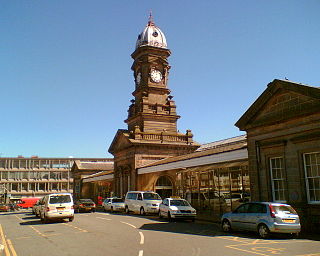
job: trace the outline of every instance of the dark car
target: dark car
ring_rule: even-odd
[[[96,208],[96,204],[90,199],[80,199],[75,201],[74,210],[77,212],[95,212]]]
[[[0,204],[0,212],[8,212],[10,207],[8,205],[4,204]]]

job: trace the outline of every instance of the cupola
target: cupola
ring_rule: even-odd
[[[155,25],[152,15],[150,14],[148,23],[146,27],[144,29],[138,36],[138,38],[136,44],[136,49],[143,46],[152,46],[162,48],[167,48],[167,44],[166,39],[164,34],[160,29],[160,28]]]

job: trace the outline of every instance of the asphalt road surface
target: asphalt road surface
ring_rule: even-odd
[[[275,255],[286,256],[320,256],[320,241],[314,237],[294,239],[277,235],[265,240],[261,239],[254,233],[223,233],[218,224],[198,221],[194,223],[187,221],[168,222],[155,216],[126,215],[119,213],[108,213],[100,212],[75,214],[74,222],[63,221],[44,224],[29,211],[8,213],[0,213],[0,250],[0,255],[7,256],[75,256],[101,255],[106,256],[166,256],[170,255],[179,256],[213,256],[245,256],[256,255],[271,256]]]

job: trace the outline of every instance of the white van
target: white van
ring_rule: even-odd
[[[156,193],[152,191],[130,191],[126,193],[125,202],[125,212],[127,213],[131,212],[140,213],[141,215],[145,215],[147,213],[151,213],[158,214],[159,210],[159,206],[162,201],[161,197]]]
[[[73,199],[71,194],[69,193],[53,193],[55,194],[50,194],[45,196],[41,201],[40,212],[40,218],[43,223],[46,223],[50,220],[57,219],[64,219],[68,218],[70,220],[68,221],[73,221],[74,217]]]

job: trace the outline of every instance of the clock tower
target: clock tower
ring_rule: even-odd
[[[176,132],[177,128],[176,121],[181,117],[176,114],[176,107],[167,85],[170,67],[167,59],[171,53],[167,46],[165,35],[154,23],[151,16],[147,25],[143,31],[138,36],[135,50],[131,55],[134,60],[132,68],[135,80],[135,90],[133,93],[134,98],[128,112],[128,118],[126,121],[129,130],[134,130],[136,126],[143,132],[147,132],[154,131],[161,132],[165,131],[170,132]]]
[[[133,95],[128,111],[128,116],[125,122],[127,125],[127,130],[119,129],[108,151],[114,155],[115,183],[115,191],[118,196],[123,196],[126,191],[133,190],[151,190],[144,186],[143,182],[139,180],[139,176],[136,169],[158,160],[173,156],[181,155],[193,152],[199,145],[192,140],[193,136],[190,129],[184,134],[177,131],[177,121],[180,117],[176,112],[176,105],[168,85],[168,81],[170,66],[168,62],[168,57],[172,54],[167,47],[167,43],[165,35],[154,23],[151,14],[149,20],[146,26],[138,36],[135,49],[131,56],[134,60],[131,68],[133,72],[135,84]]]

